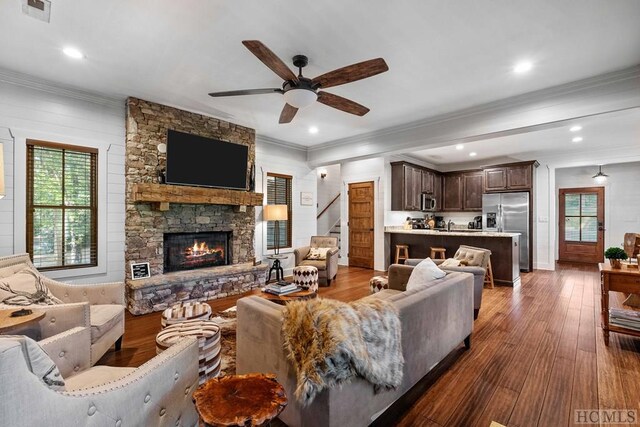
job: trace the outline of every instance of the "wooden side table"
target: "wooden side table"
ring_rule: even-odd
[[[277,295],[262,291],[256,294],[263,298],[279,304],[284,304],[289,301],[299,300],[303,300],[312,299],[317,297],[317,292],[310,290],[303,290],[294,292],[284,295]]]
[[[232,375],[212,379],[200,386],[193,394],[193,399],[197,410],[204,425],[214,427],[251,426],[260,426],[268,423],[279,415],[288,403],[285,391],[282,385],[277,382],[275,374],[246,374],[244,375]]]
[[[613,269],[609,264],[599,263],[599,269],[601,276],[601,285],[602,327],[605,345],[609,346],[609,338],[610,332],[615,332],[640,337],[640,331],[615,325],[610,325],[609,308],[609,292],[612,291],[627,293],[640,293],[640,270],[633,268],[627,268]]]
[[[6,309],[0,310],[0,333],[3,333],[12,329],[18,326],[24,325],[24,324],[42,319],[45,315],[45,311],[34,311],[30,314],[22,316],[11,317],[11,313],[17,311],[21,309],[19,306],[14,309]]]

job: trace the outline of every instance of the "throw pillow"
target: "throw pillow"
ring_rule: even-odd
[[[333,248],[327,248],[320,247],[316,248],[310,248],[310,251],[306,259],[313,260],[326,260],[327,252],[331,250]]]
[[[35,340],[23,335],[3,335],[0,339],[11,339],[19,342],[28,368],[33,374],[49,388],[55,391],[65,391],[65,382],[56,365]]]
[[[461,264],[460,260],[457,260],[452,258],[448,258],[439,265],[440,268],[455,267],[457,267],[461,265]]]
[[[28,305],[32,304],[47,305],[59,304],[63,302],[55,297],[44,283],[39,275],[28,268],[24,268],[11,276],[5,277],[0,279],[0,303],[11,305]]]
[[[407,283],[406,289],[407,291],[431,286],[434,280],[445,277],[446,273],[437,266],[430,258],[426,258],[414,267]]]
[[[464,265],[471,266],[482,266],[482,262],[486,253],[483,251],[468,248],[460,247],[454,256],[454,259],[461,261],[461,265],[464,261]]]

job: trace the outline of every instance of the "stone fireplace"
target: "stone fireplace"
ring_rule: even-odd
[[[205,232],[191,233],[187,232],[177,233],[164,233],[163,241],[164,263],[164,273],[202,268],[228,265],[231,259],[231,252],[229,243],[231,240],[232,232],[228,231],[215,231],[211,232]]]
[[[267,265],[254,265],[255,209],[247,200],[256,195],[261,205],[261,196],[254,193],[237,191],[219,204],[214,204],[205,197],[198,201],[184,200],[167,203],[153,203],[136,199],[135,194],[148,193],[149,185],[174,190],[182,196],[194,187],[158,185],[158,174],[166,165],[166,154],[158,152],[157,145],[166,141],[167,130],[170,129],[249,146],[248,174],[255,162],[255,130],[209,117],[130,97],[127,101],[126,146],[126,190],[125,249],[127,296],[128,309],[133,314],[142,314],[162,310],[179,301],[190,300],[208,300],[240,293],[264,285]],[[151,278],[131,280],[129,264],[138,262],[149,262]],[[237,198],[240,202],[229,201],[234,196],[243,196]]]

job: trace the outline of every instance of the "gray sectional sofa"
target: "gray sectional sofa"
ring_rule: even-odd
[[[464,342],[469,347],[473,324],[474,281],[472,273],[450,272],[442,279],[436,280],[427,287],[411,291],[385,290],[366,298],[384,298],[394,303],[398,309],[402,327],[402,348],[405,361],[403,381],[399,389],[375,393],[372,385],[359,377],[347,384],[321,392],[309,406],[303,408],[295,399],[296,375],[293,367],[284,354],[281,331],[283,306],[256,296],[239,299],[237,306],[237,373],[263,372],[276,374],[279,382],[283,384],[290,402],[280,416],[281,420],[290,426],[367,426],[385,411],[390,405],[404,394],[450,353]],[[394,274],[394,269],[401,266],[391,265],[389,272],[390,276]]]

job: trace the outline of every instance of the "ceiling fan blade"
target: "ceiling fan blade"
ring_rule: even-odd
[[[278,88],[267,88],[263,89],[255,89],[241,90],[229,91],[217,92],[209,93],[209,96],[214,97],[223,97],[230,96],[249,95],[264,94],[275,93],[283,93],[283,90]]]
[[[337,95],[326,92],[319,92],[317,101],[326,105],[351,114],[362,116],[366,114],[370,111],[369,108],[363,106],[355,102]]]
[[[296,76],[286,64],[267,47],[261,42],[257,40],[245,40],[241,42],[248,49],[262,62],[284,80],[291,80],[296,82],[299,80]]]
[[[296,108],[288,104],[285,104],[280,116],[279,121],[280,124],[290,123],[292,121],[298,110],[298,108]]]
[[[387,71],[388,67],[383,58],[377,58],[344,67],[324,74],[313,79],[312,82],[314,85],[318,85],[322,88],[326,88],[341,85],[373,76]]]

